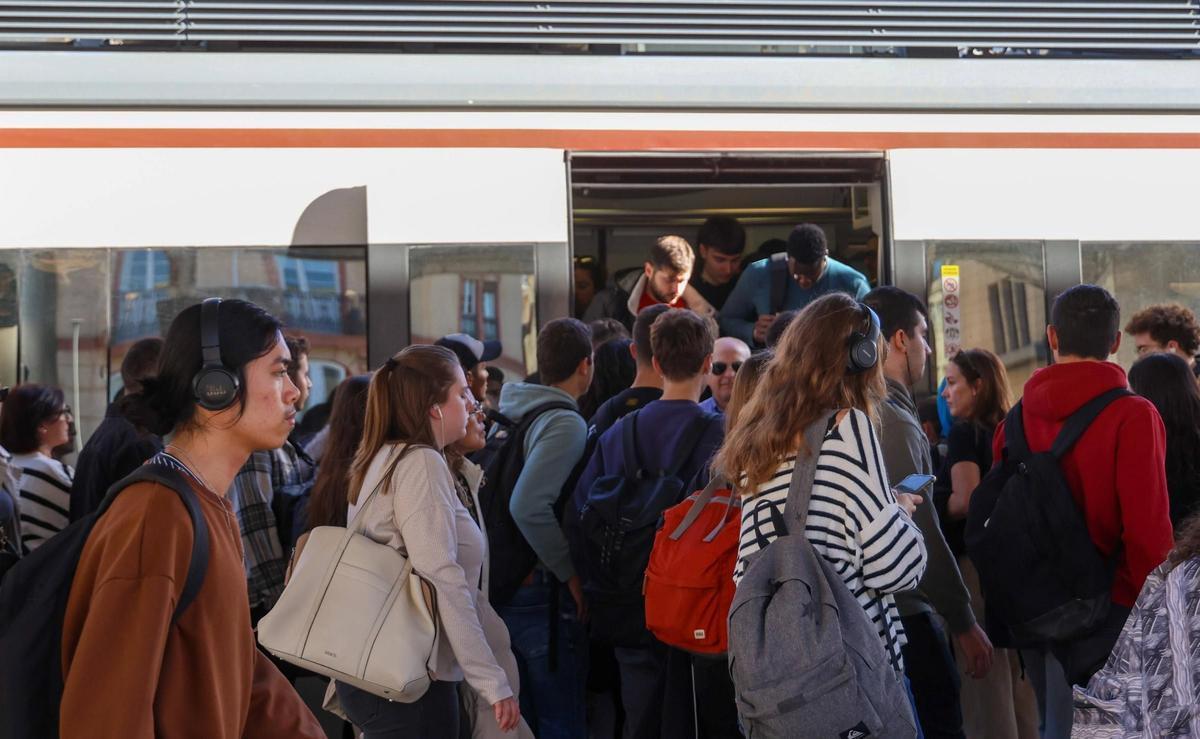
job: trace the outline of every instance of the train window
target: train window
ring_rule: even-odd
[[[1183,305],[1200,314],[1200,243],[1161,242],[1155,243],[1081,243],[1082,277],[1084,282],[1103,286],[1114,294],[1120,304],[1123,321],[1127,321],[1133,314],[1152,304],[1172,302]],[[1115,361],[1127,368],[1137,359],[1133,342],[1125,336]]]
[[[982,348],[994,352],[1006,366],[1013,395],[1019,397],[1022,387],[1033,371],[1047,363],[1046,345],[1043,339],[1045,327],[1045,275],[1042,242],[927,242],[926,253],[930,333],[933,338],[935,379],[940,384],[948,358],[961,349]]]
[[[413,343],[430,343],[442,336],[461,332],[486,340],[499,340],[504,348],[501,357],[490,363],[505,371],[507,380],[520,379],[536,368],[536,255],[534,246],[526,244],[490,245],[414,246],[409,249],[410,336]]]

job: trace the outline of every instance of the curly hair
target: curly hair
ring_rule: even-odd
[[[1152,305],[1136,313],[1124,328],[1125,333],[1132,335],[1148,333],[1155,342],[1165,348],[1170,341],[1177,341],[1181,351],[1189,356],[1193,356],[1200,352],[1200,326],[1194,313],[1189,309],[1181,305],[1172,303]]]

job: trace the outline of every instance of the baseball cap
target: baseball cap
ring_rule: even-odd
[[[437,340],[435,344],[449,349],[456,354],[464,370],[469,370],[481,362],[493,360],[500,356],[502,352],[501,342],[495,340],[487,341],[481,341],[469,335],[462,333],[455,333],[443,337]]]

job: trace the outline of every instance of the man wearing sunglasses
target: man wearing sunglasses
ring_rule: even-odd
[[[732,396],[735,377],[742,364],[750,357],[751,351],[747,344],[741,340],[733,337],[722,337],[715,342],[711,370],[704,380],[712,396],[699,404],[706,412],[723,414]]]

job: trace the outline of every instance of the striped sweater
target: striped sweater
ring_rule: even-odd
[[[854,409],[837,424],[832,419],[819,454],[805,533],[817,552],[834,566],[873,622],[897,670],[903,670],[901,647],[907,641],[892,594],[915,588],[925,570],[926,554],[922,533],[900,507],[886,482],[887,478],[877,438],[867,415]],[[782,461],[772,479],[754,491],[743,505],[739,553],[734,578],[739,581],[749,557],[778,537],[775,522],[784,512],[792,472],[796,459],[794,454]]]
[[[68,525],[73,472],[72,468],[39,452],[13,455],[11,464],[19,475],[18,490],[19,510],[23,544],[28,550],[32,550]]]

